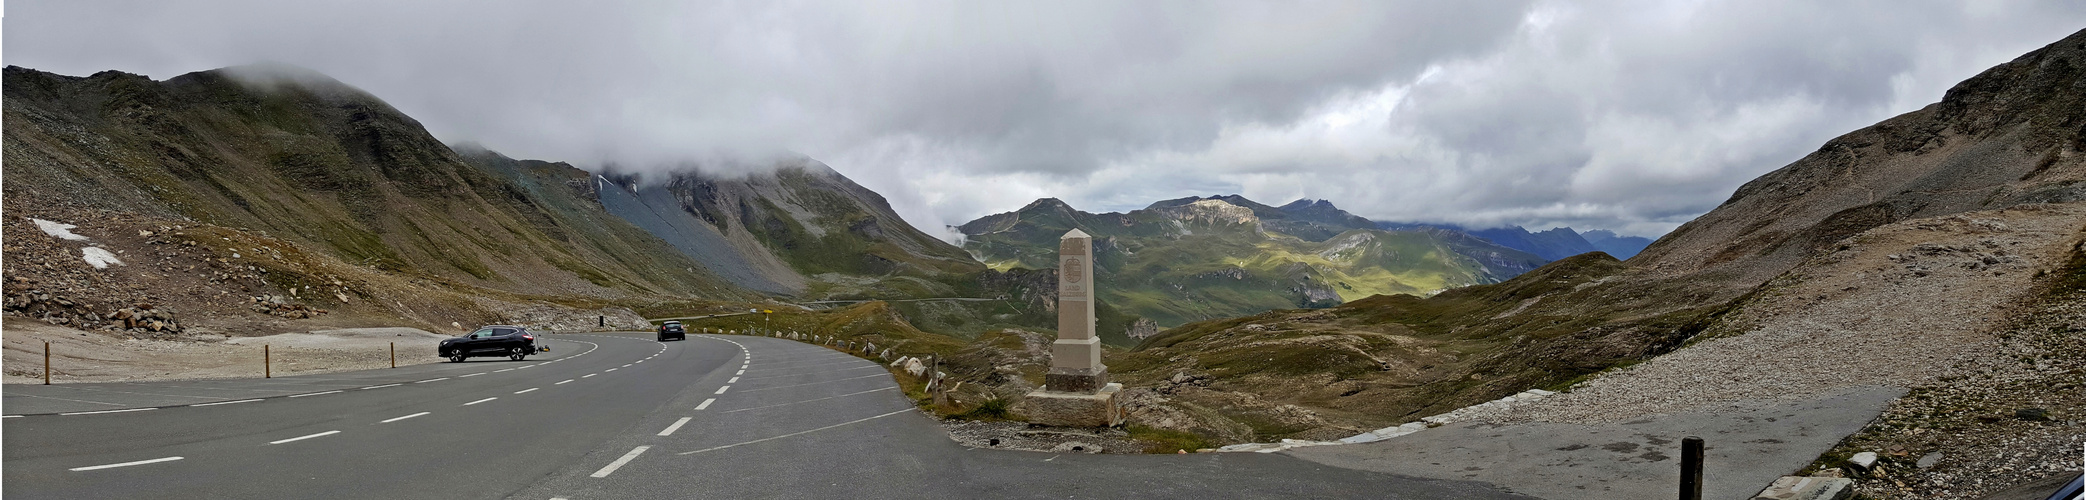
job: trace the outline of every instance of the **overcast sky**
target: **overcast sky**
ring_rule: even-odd
[[[1437,2],[831,2],[15,1],[5,3],[3,62],[74,76],[115,69],[163,79],[193,71],[271,60],[311,68],[373,93],[416,118],[446,142],[474,141],[514,157],[567,161],[591,170],[611,162],[640,169],[780,149],[808,154],[884,195],[910,222],[928,232],[1052,196],[1088,211],[1129,210],[1169,197],[1237,193],[1271,205],[1315,197],[1377,220],[1597,228],[1655,237],[1719,204],[1741,183],[1795,160],[1834,136],[1934,102],[1954,83],[2086,27],[2086,1],[1892,1]]]

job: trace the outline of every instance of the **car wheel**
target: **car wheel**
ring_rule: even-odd
[[[453,351],[449,359],[453,362],[459,363],[464,362],[467,358],[466,354],[463,351],[459,350],[457,351]]]
[[[526,351],[521,348],[518,347],[510,349],[510,359],[514,361],[520,361],[524,359],[526,355]]]

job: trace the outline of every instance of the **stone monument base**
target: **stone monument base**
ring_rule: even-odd
[[[1027,393],[1021,411],[1033,423],[1064,427],[1110,427],[1122,424],[1126,415],[1120,404],[1122,385],[1118,383],[1109,383],[1094,393],[1053,391],[1047,386]]]
[[[1081,369],[1058,367],[1052,367],[1046,372],[1045,381],[1045,387],[1053,391],[1069,393],[1094,393],[1109,384],[1107,371],[1105,366],[1099,368]]]

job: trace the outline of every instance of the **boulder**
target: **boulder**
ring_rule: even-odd
[[[1751,500],[1845,500],[1853,495],[1853,481],[1845,478],[1833,478],[1786,476],[1777,480]]]

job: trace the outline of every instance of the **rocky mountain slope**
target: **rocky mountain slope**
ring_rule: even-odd
[[[674,244],[682,253],[746,288],[813,298],[911,298],[961,295],[984,267],[959,248],[917,230],[900,218],[882,197],[813,159],[793,156],[742,175],[712,174],[699,167],[688,167],[661,174],[608,173],[596,180],[603,204],[615,214]]]
[[[8,284],[41,290],[74,290],[73,302],[94,304],[72,317],[105,315],[130,302],[153,302],[162,310],[237,316],[257,296],[272,297],[267,306],[304,303],[370,320],[388,317],[431,328],[511,316],[479,301],[519,304],[545,297],[579,305],[662,296],[730,298],[747,295],[649,235],[609,215],[558,171],[503,173],[474,166],[431,136],[414,120],[364,92],[304,69],[257,65],[192,73],[161,81],[113,71],[73,78],[13,66],[4,70]],[[78,226],[88,243],[75,243],[41,234],[29,217]],[[102,247],[128,264],[90,268],[77,255]],[[284,319],[271,311],[254,312],[248,326]]]
[[[1101,299],[1127,314],[1151,319],[1161,326],[1294,307],[1325,307],[1376,294],[1399,293],[1424,295],[1455,287],[1500,281],[1542,264],[1541,258],[1463,235],[1437,231],[1384,231],[1323,201],[1302,201],[1279,208],[1234,196],[1165,200],[1133,212],[1096,214],[1079,211],[1055,199],[1041,199],[1017,211],[987,216],[958,227],[969,238],[965,248],[995,268],[1047,269],[1056,267],[1056,242],[1061,235],[1076,227],[1096,237],[1096,273],[1103,284]]]
[[[1891,375],[1871,382],[1918,386],[1963,373],[1946,366],[1950,353],[1982,359],[1992,351],[1965,348],[1993,338],[2003,319],[2049,284],[2086,230],[2086,155],[2086,31],[1965,80],[1937,103],[1834,139],[1812,154],[1747,184],[1718,208],[1663,237],[1626,263],[1596,252],[1565,259],[1503,283],[1468,287],[1425,298],[1407,295],[1375,297],[1320,311],[1286,311],[1185,325],[1149,339],[1111,366],[1130,385],[1154,386],[1177,404],[1201,408],[1254,427],[1257,436],[1321,438],[1398,423],[1534,388],[1564,389],[1604,369],[1650,361],[1538,407],[1525,418],[1604,419],[1722,404],[1748,397],[1810,396],[1868,374]],[[1733,367],[1729,377],[1701,377],[1703,365],[1664,355],[1689,344]],[[1816,353],[1789,363],[1761,363],[1767,357]],[[1926,344],[1960,346],[1925,351]]]
[[[1620,259],[1628,259],[1633,257],[1651,244],[1653,240],[1644,237],[1632,236],[1623,236],[1608,230],[1592,230],[1580,233],[1581,237],[1598,250]]]
[[[1472,235],[1487,239],[1505,246],[1529,252],[1550,260],[1559,260],[1568,257],[1598,250],[1578,233],[1569,228],[1560,227],[1542,231],[1532,232],[1518,226],[1470,231]],[[1617,258],[1627,258],[1627,256],[1617,256]]]

